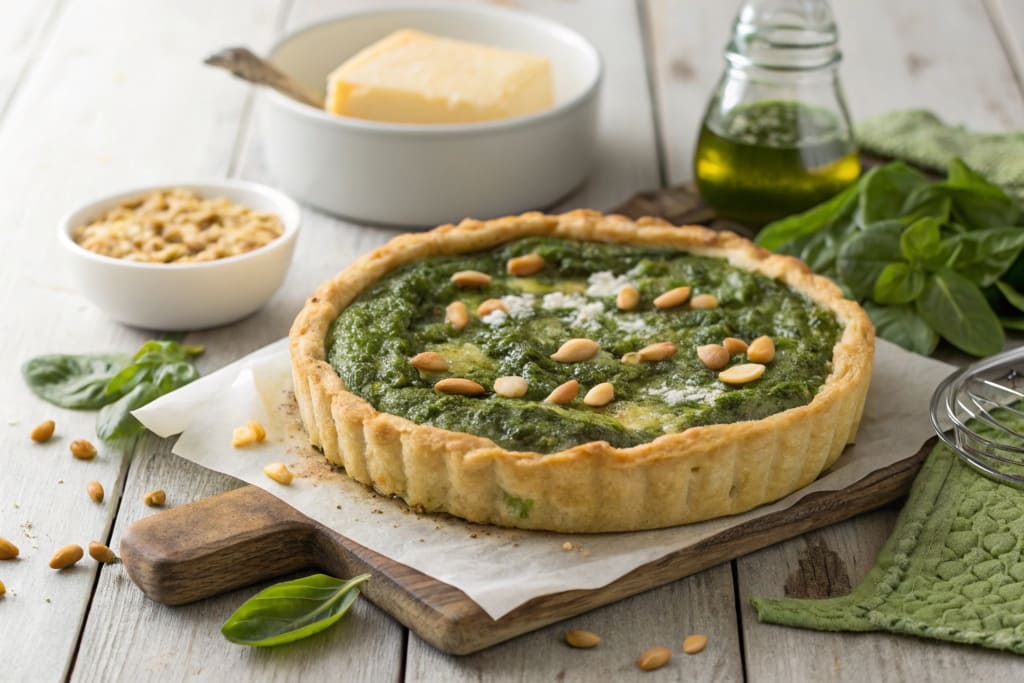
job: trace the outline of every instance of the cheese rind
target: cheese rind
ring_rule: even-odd
[[[529,114],[552,107],[553,91],[549,61],[544,57],[439,37],[412,30],[399,30],[356,54],[329,75],[325,107],[330,113],[384,122],[433,124],[481,122]]]

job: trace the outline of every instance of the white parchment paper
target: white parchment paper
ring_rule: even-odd
[[[136,416],[151,430],[162,437],[181,434],[172,452],[195,463],[262,487],[310,517],[362,545],[462,590],[495,619],[537,596],[574,589],[588,589],[604,586],[634,569],[737,524],[790,506],[811,492],[842,489],[874,471],[913,454],[932,433],[928,415],[929,398],[938,382],[954,370],[953,366],[913,354],[881,340],[877,342],[874,375],[856,445],[848,448],[830,471],[809,486],[776,503],[740,515],[687,526],[643,532],[576,535],[513,530],[471,524],[443,515],[418,515],[400,502],[378,495],[328,466],[322,456],[307,444],[294,401],[286,339],[266,347],[135,412]],[[240,450],[230,447],[232,430],[253,418],[267,426],[267,442]],[[285,462],[298,475],[290,486],[281,486],[264,475],[261,468],[274,461]]]

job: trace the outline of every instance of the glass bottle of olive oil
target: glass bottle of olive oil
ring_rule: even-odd
[[[747,0],[740,10],[733,27],[733,36],[725,52],[728,66],[707,108],[697,142],[694,167],[698,188],[706,203],[723,215],[753,227],[804,210],[831,197],[855,181],[861,170],[837,73],[840,58],[836,26],[826,0]]]

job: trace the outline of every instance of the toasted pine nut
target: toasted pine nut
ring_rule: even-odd
[[[85,460],[91,460],[97,455],[97,449],[90,441],[83,439],[76,439],[70,443],[69,448],[70,452],[76,459]]]
[[[426,351],[413,356],[410,360],[410,364],[417,369],[432,372],[446,372],[449,368],[449,364],[447,360],[437,352],[430,351]]]
[[[748,347],[746,353],[748,360],[754,363],[760,363],[764,364],[769,363],[774,359],[775,353],[775,346],[772,338],[768,336],[762,336],[753,340]]]
[[[682,644],[682,650],[687,654],[696,654],[700,652],[705,648],[707,641],[707,636],[700,634],[693,634],[685,638]]]
[[[543,257],[536,253],[532,253],[523,256],[511,258],[506,265],[506,269],[509,274],[518,277],[523,277],[535,274],[543,268],[545,264]]]
[[[248,420],[244,426],[236,428],[233,432],[232,441],[232,447],[239,448],[254,444],[263,442],[266,437],[266,431],[262,424],[254,420]]]
[[[158,489],[146,493],[143,500],[146,506],[157,507],[163,506],[166,502],[166,492],[162,489]]]
[[[587,649],[595,647],[601,642],[601,638],[596,634],[592,632],[584,630],[570,630],[565,633],[564,640],[570,646],[576,648]]]
[[[640,669],[647,671],[654,670],[660,668],[669,662],[672,656],[672,652],[667,647],[653,647],[644,652],[639,658],[637,663]]]
[[[583,400],[586,405],[594,407],[599,407],[604,406],[611,402],[614,398],[614,388],[613,383],[605,382],[596,385],[588,391]]]
[[[451,282],[458,287],[464,287],[477,288],[484,287],[490,284],[492,280],[491,276],[485,273],[473,270],[467,270],[465,271],[458,271],[451,276]]]
[[[283,485],[288,485],[292,482],[294,475],[284,463],[276,462],[266,466],[263,470],[266,476]]]
[[[524,378],[517,376],[503,376],[496,379],[493,386],[494,391],[497,395],[510,398],[518,398],[524,396],[528,389],[528,383]]]
[[[479,305],[476,312],[479,317],[483,317],[497,310],[499,310],[508,313],[507,307],[501,299],[496,299],[492,298],[484,301]]]
[[[88,551],[90,556],[99,563],[108,564],[118,562],[119,559],[110,547],[98,542],[93,541],[88,544]]]
[[[715,344],[697,346],[696,352],[698,357],[707,368],[713,370],[718,370],[724,367],[729,363],[730,355],[728,351],[722,346]]]
[[[69,544],[58,549],[51,558],[49,562],[50,568],[60,570],[68,567],[78,562],[85,555],[82,547],[76,544]]]
[[[658,342],[647,346],[641,349],[637,352],[639,360],[648,362],[664,360],[672,356],[677,352],[678,348],[673,342]]]
[[[6,588],[3,582],[1,580],[0,583],[0,599],[4,596],[6,592]]]
[[[565,363],[570,363],[584,361],[591,359],[599,353],[600,349],[600,345],[592,340],[583,338],[575,338],[569,340],[562,344],[558,350],[550,356],[554,360]]]
[[[91,481],[87,483],[86,488],[87,493],[91,500],[97,503],[102,503],[104,498],[104,489],[101,483],[97,481]]]
[[[7,539],[0,537],[0,560],[10,560],[18,557],[20,551],[18,547]]]
[[[762,377],[766,369],[764,365],[755,363],[747,363],[733,366],[719,373],[718,379],[724,383],[734,385],[740,385],[752,382]]]
[[[564,405],[570,403],[577,396],[580,386],[578,380],[571,379],[557,387],[544,399],[545,402]]]
[[[468,309],[464,303],[460,301],[453,301],[446,307],[446,320],[452,327],[455,331],[460,331],[466,327],[469,321]]]
[[[689,297],[692,290],[690,286],[681,286],[667,291],[655,298],[653,304],[660,309],[670,309],[682,305]]]
[[[747,343],[740,339],[733,337],[728,337],[723,340],[722,345],[729,353],[731,356],[740,354],[746,351],[748,347]]]
[[[691,309],[712,309],[718,307],[718,300],[713,294],[700,294],[693,297],[690,302]]]
[[[619,290],[616,300],[616,305],[619,310],[629,311],[635,309],[639,302],[639,292],[637,288],[631,285],[628,285]]]
[[[434,389],[441,392],[449,394],[469,396],[475,396],[485,393],[484,387],[473,381],[461,378],[445,378],[434,384]]]
[[[34,427],[30,433],[30,439],[37,443],[43,443],[49,441],[53,435],[55,428],[55,422],[52,420],[45,420]]]

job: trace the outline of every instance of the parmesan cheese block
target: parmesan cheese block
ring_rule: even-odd
[[[544,57],[443,38],[412,30],[399,30],[357,53],[329,75],[325,109],[334,114],[386,122],[433,124],[479,122],[530,114],[553,106],[553,92],[549,61]]]

